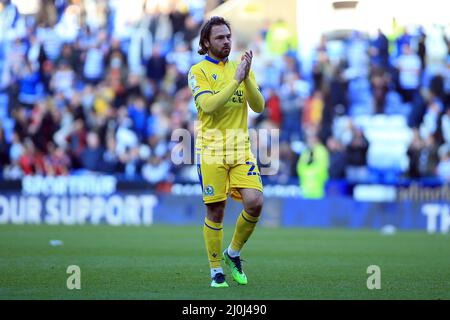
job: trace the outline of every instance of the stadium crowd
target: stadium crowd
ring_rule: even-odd
[[[153,1],[135,0],[125,8],[130,1],[44,0],[36,15],[20,15],[16,6],[8,0],[1,0],[0,12],[0,179],[16,179],[29,174],[60,175],[104,172],[125,179],[144,179],[152,184],[177,181],[198,181],[195,165],[173,165],[171,151],[176,142],[171,141],[171,133],[179,127],[193,132],[197,111],[186,81],[189,67],[204,57],[198,55],[198,33],[204,18],[206,1],[167,1],[165,5],[155,5]],[[299,155],[308,154],[306,165],[315,164],[316,146],[328,155],[324,170],[331,179],[367,180],[369,142],[362,128],[352,123],[352,117],[357,113],[381,114],[393,112],[388,108],[395,104],[396,112],[405,116],[414,135],[408,150],[409,167],[401,174],[412,179],[434,176],[450,181],[450,41],[443,34],[439,40],[446,48],[445,58],[439,60],[427,58],[433,50],[426,41],[427,35],[423,29],[418,28],[387,36],[380,31],[375,38],[354,31],[337,40],[324,35],[313,57],[312,70],[305,71],[296,51],[297,44],[291,39],[278,39],[273,36],[274,29],[285,27],[277,21],[260,32],[248,46],[255,52],[252,67],[266,100],[266,110],[260,115],[250,112],[250,127],[280,129],[280,173],[266,178],[271,182],[285,183],[296,176]],[[235,55],[239,52],[241,44],[235,43]],[[336,125],[346,119],[345,126]]]

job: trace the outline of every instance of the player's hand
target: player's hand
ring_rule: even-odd
[[[248,71],[248,63],[246,59],[242,59],[241,57],[241,61],[236,70],[235,76],[234,78],[240,83],[244,80],[247,75]]]
[[[241,58],[241,61],[247,61],[247,65],[246,74],[244,78],[245,80],[248,76],[251,68],[251,66],[253,55],[252,51],[250,50],[251,51],[246,51]]]

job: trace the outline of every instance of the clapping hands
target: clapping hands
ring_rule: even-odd
[[[251,66],[253,55],[252,51],[251,50],[249,51],[245,51],[241,58],[241,61],[236,71],[235,78],[239,83],[246,79],[248,77]]]

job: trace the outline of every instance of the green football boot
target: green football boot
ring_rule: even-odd
[[[241,285],[245,285],[248,283],[247,278],[247,277],[243,271],[242,268],[241,264],[241,260],[239,256],[234,258],[230,257],[228,254],[227,249],[223,252],[223,256],[226,264],[230,267],[233,279],[239,284]]]
[[[212,280],[211,285],[211,287],[218,288],[225,287],[229,287],[229,286],[225,280],[225,275],[222,273],[217,273]]]

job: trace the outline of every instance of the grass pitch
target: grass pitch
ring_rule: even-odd
[[[143,299],[194,300],[198,299],[231,300],[254,299],[258,300],[341,299],[450,299],[450,235],[430,235],[423,232],[400,232],[392,236],[382,236],[378,231],[329,229],[324,230],[291,228],[287,229],[258,227],[242,253],[243,265],[249,280],[248,286],[239,286],[234,282],[225,266],[229,288],[210,288],[209,268],[207,263],[201,226],[167,226],[133,227],[89,226],[23,226],[1,225],[0,232],[0,299]],[[68,290],[66,284],[68,276],[66,272],[68,265],[78,265],[81,270],[81,290]],[[367,267],[375,264],[381,268],[381,290],[367,290]],[[224,246],[228,244],[233,231],[233,226],[225,226]],[[54,238],[63,241],[63,246],[52,246],[48,243]]]

